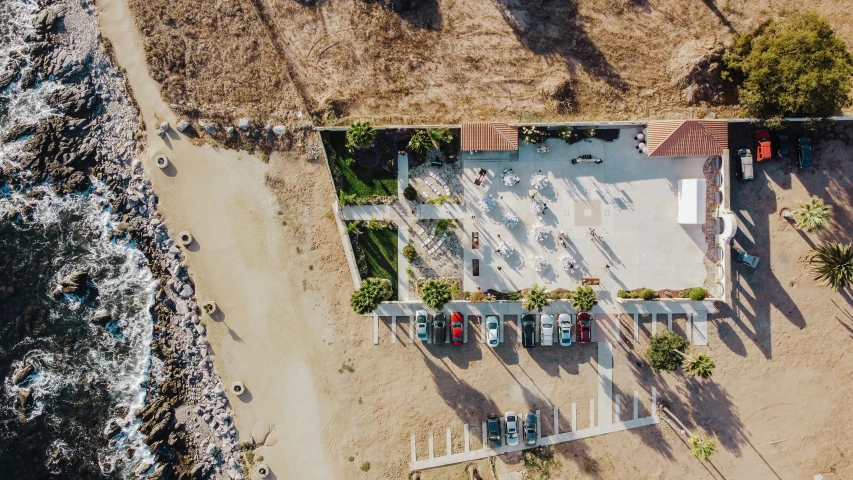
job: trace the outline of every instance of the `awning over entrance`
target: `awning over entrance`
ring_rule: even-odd
[[[678,224],[704,224],[706,220],[706,185],[707,183],[705,179],[683,179],[678,181]]]
[[[518,129],[507,124],[503,123],[468,123],[462,124],[461,139],[461,151],[514,151],[518,150]]]

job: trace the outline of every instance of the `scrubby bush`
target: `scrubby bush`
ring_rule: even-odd
[[[371,277],[364,280],[359,287],[353,294],[351,298],[351,306],[354,311],[359,314],[366,314],[371,312],[377,308],[382,301],[389,300],[393,293],[391,282],[387,279]]]
[[[409,148],[415,153],[422,154],[432,148],[432,144],[431,140],[426,131],[422,130],[417,130],[411,137],[408,144]]]
[[[453,139],[452,133],[449,128],[438,128],[434,129],[429,129],[427,133],[434,146],[437,148],[443,143],[450,143]]]
[[[639,297],[646,301],[650,301],[658,298],[657,292],[649,288],[644,288],[637,293]]]
[[[523,142],[533,144],[537,144],[542,143],[545,139],[546,134],[542,131],[533,126],[526,127],[522,127],[520,131],[520,135]]]
[[[516,291],[511,291],[513,292],[509,292],[505,295],[507,300],[516,301],[520,300],[522,297],[520,292]]]
[[[707,297],[708,293],[704,288],[700,287],[695,287],[683,291],[681,295],[682,298],[688,298],[694,301],[702,301]]]
[[[421,288],[421,295],[424,305],[430,308],[436,309],[440,309],[448,302],[452,299],[451,286],[445,281],[434,279],[427,279],[423,284]]]
[[[416,254],[416,252],[415,248],[410,245],[406,245],[403,249],[403,255],[408,261],[412,261],[414,258]]]
[[[665,371],[670,372],[675,371],[682,363],[684,358],[683,354],[689,345],[689,342],[683,337],[673,332],[665,332],[651,337],[649,346],[646,353],[646,356],[650,366],[656,371]]]
[[[486,294],[481,291],[474,291],[476,292],[471,292],[467,299],[471,302],[478,303],[480,303],[486,301],[487,299]]]

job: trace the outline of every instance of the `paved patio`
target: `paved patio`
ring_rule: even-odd
[[[625,128],[614,143],[593,139],[569,145],[560,140],[549,140],[550,153],[536,153],[534,145],[521,144],[517,159],[484,159],[463,155],[466,215],[464,219],[464,290],[493,289],[504,291],[522,290],[536,283],[553,288],[575,289],[583,277],[600,278],[599,298],[605,301],[616,296],[618,289],[634,289],[643,287],[679,289],[703,285],[708,274],[704,258],[708,247],[702,225],[681,225],[677,223],[677,183],[679,179],[703,178],[704,157],[654,158],[638,153],[634,137],[641,129]],[[522,181],[512,187],[504,186],[500,174],[510,167]],[[540,190],[531,187],[530,176],[539,171],[548,178],[550,185]],[[604,160],[601,164],[571,164],[570,159],[588,153]],[[535,193],[548,207],[539,216],[530,210],[531,197]],[[540,243],[531,231],[537,223],[551,229],[551,235]],[[476,205],[484,195],[492,195],[497,207],[486,213]],[[502,240],[512,245],[516,252],[505,260],[495,252]],[[520,220],[512,230],[501,222],[502,214],[514,211]],[[560,258],[567,254],[574,257],[576,267],[573,273],[562,270]],[[535,272],[531,261],[538,254],[550,264],[542,272]],[[481,168],[488,172],[481,186],[474,186],[474,179]],[[561,230],[568,235],[568,248],[561,246],[556,239]],[[471,232],[479,233],[479,248],[472,249]],[[473,276],[472,259],[479,259],[479,276]],[[591,240],[591,227],[600,236],[600,240]]]

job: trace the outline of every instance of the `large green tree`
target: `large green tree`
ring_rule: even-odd
[[[739,83],[739,97],[746,114],[763,119],[778,119],[782,117],[827,117],[835,114],[850,103],[851,77],[853,73],[853,60],[844,41],[835,35],[827,20],[814,13],[794,14],[781,22],[770,21],[763,24],[753,33],[737,36],[732,48],[724,57],[725,69],[722,77]]]
[[[683,362],[683,352],[689,347],[689,342],[683,337],[673,332],[667,332],[658,334],[651,337],[647,351],[646,356],[650,366],[656,371],[663,370],[669,372],[675,371]]]

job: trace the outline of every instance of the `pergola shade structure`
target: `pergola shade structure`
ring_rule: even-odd
[[[461,139],[461,151],[517,151],[519,146],[518,137],[518,128],[504,123],[489,123],[482,122],[478,123],[468,123],[462,124]]]

